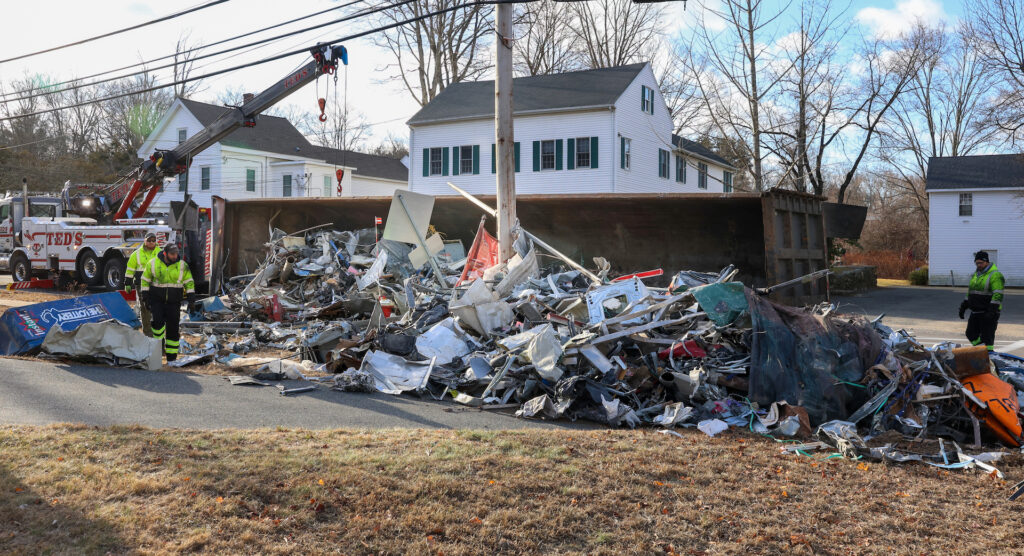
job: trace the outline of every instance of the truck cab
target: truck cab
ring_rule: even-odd
[[[63,209],[61,200],[57,197],[44,195],[33,195],[29,194],[29,215],[24,214],[25,210],[24,198],[20,195],[16,196],[8,195],[0,200],[0,269],[10,269],[9,260],[12,253],[16,247],[22,245],[22,222],[25,216],[44,218],[57,218],[63,216]]]

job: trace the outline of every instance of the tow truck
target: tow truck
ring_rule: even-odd
[[[339,63],[348,64],[347,49],[341,45],[319,44],[309,50],[313,60],[257,95],[246,95],[242,104],[229,111],[173,149],[159,149],[113,185],[66,184],[59,196],[30,194],[24,185],[20,196],[9,194],[0,201],[0,271],[10,272],[15,282],[27,281],[36,275],[55,273],[62,278],[69,277],[89,286],[102,286],[122,290],[127,259],[149,231],[157,234],[159,243],[178,242],[196,280],[197,291],[207,291],[212,272],[212,233],[209,209],[198,207],[185,190],[182,201],[171,201],[171,212],[165,220],[146,217],[150,205],[164,184],[187,170],[194,157],[240,127],[255,127],[259,114],[320,76],[335,74]]]

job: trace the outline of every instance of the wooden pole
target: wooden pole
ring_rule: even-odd
[[[512,108],[513,104],[512,35],[512,3],[498,3],[496,11],[496,29],[495,124],[496,138],[495,145],[497,188],[497,231],[500,261],[505,262],[514,255],[512,231],[517,221],[516,210],[514,143]]]

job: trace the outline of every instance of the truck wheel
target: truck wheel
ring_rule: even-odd
[[[11,264],[11,268],[12,280],[15,282],[21,282],[30,280],[32,277],[32,271],[30,262],[23,253],[18,252],[13,255],[10,262]]]
[[[119,290],[123,289],[126,266],[126,261],[120,257],[113,257],[106,262],[104,266],[103,276],[104,280],[104,285],[113,290]]]
[[[80,281],[87,286],[95,286],[100,284],[102,279],[102,264],[98,257],[91,251],[87,251],[78,260],[77,270]]]

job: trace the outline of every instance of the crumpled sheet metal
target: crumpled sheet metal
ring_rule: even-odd
[[[557,338],[551,324],[545,324],[516,335],[499,340],[498,344],[511,352],[518,353],[519,358],[526,363],[533,364],[540,376],[548,381],[556,381],[562,377],[563,371],[557,365],[563,351],[561,342]]]
[[[378,391],[389,394],[398,394],[409,391],[420,391],[425,389],[435,364],[435,359],[419,362],[408,361],[404,358],[380,351],[371,351],[366,353],[359,371],[367,373],[374,378],[376,387]]]
[[[147,337],[140,331],[114,320],[82,324],[73,330],[65,331],[58,327],[52,327],[43,340],[42,349],[45,353],[80,358],[108,360],[122,364],[126,363],[149,370],[159,370],[162,365],[162,344],[159,340]]]

